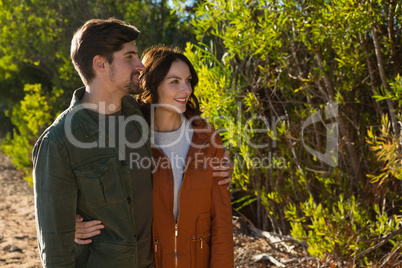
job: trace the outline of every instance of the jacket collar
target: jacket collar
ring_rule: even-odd
[[[99,132],[99,127],[96,123],[90,116],[82,105],[81,100],[85,93],[85,87],[82,87],[74,91],[73,96],[68,109],[71,115],[72,113],[73,115],[73,119],[79,124],[85,135],[87,137],[91,136]]]
[[[192,145],[198,145],[196,146],[202,145],[210,141],[213,137],[214,130],[210,124],[204,121],[201,117],[197,116],[192,116],[194,117],[190,117],[186,118],[191,122],[192,127],[194,131],[193,134]]]
[[[191,143],[189,150],[187,154],[188,156],[192,156],[206,146],[210,146],[208,144],[217,134],[211,125],[204,121],[201,117],[197,116],[185,116],[191,123],[191,125],[194,131]],[[160,149],[152,145],[152,151],[158,155],[163,154]]]
[[[73,113],[73,117],[78,123],[86,136],[87,137],[91,136],[99,132],[99,127],[97,123],[92,119],[86,110],[82,105],[81,100],[85,93],[85,87],[82,87],[74,91],[73,96],[68,109],[70,113]],[[142,116],[142,114],[138,104],[135,99],[131,96],[124,96],[122,99],[122,112],[128,116],[133,115],[138,115]]]

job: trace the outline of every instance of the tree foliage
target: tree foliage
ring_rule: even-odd
[[[319,256],[333,255],[361,266],[395,262],[402,242],[401,229],[402,206],[400,174],[401,156],[400,147],[401,95],[400,78],[402,59],[402,10],[396,1],[352,1],[344,0],[324,1],[320,0],[300,1],[203,1],[195,8],[193,24],[198,44],[188,44],[186,53],[195,64],[200,77],[198,90],[204,112],[220,130],[226,144],[230,146],[236,161],[235,175],[236,191],[245,192],[243,201],[252,202],[252,215],[259,227],[281,233],[290,233],[295,237],[308,243],[310,255]],[[269,165],[262,164],[265,157]]]
[[[142,33],[136,43],[140,51],[157,43],[162,43],[185,46],[185,41],[192,40],[194,35],[190,32],[189,23],[184,20],[180,21],[177,15],[171,14],[166,0],[118,1],[109,1],[91,0],[85,1],[29,0],[0,0],[0,101],[0,119],[1,135],[5,135],[12,125],[12,131],[5,139],[2,146],[3,150],[12,157],[12,161],[17,167],[25,170],[29,175],[32,168],[31,156],[32,146],[45,127],[49,125],[61,111],[68,107],[73,90],[83,85],[70,60],[70,43],[75,30],[89,19],[113,17],[124,20],[136,26]],[[46,105],[38,108],[42,100]],[[27,180],[31,180],[28,175]]]

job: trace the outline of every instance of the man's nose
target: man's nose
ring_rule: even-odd
[[[143,65],[141,61],[137,61],[139,62],[134,66],[136,67],[134,67],[136,71],[141,72],[143,72],[145,70],[145,66]]]

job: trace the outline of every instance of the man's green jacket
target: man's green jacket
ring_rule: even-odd
[[[75,91],[69,108],[63,112],[41,136],[35,145],[33,152],[33,167],[36,221],[39,249],[43,267],[138,267],[137,238],[134,206],[133,185],[128,164],[121,149],[117,145],[113,147],[107,146],[108,137],[107,133],[103,132],[82,106],[80,100],[85,93],[85,87]],[[75,217],[77,212],[81,214],[85,220],[99,219],[105,227],[99,235],[94,237],[91,245],[79,246],[74,244],[75,226]],[[131,120],[128,124],[135,124],[138,134],[138,153],[145,157],[151,157],[149,137],[143,134],[145,121],[141,125],[140,120]],[[134,98],[127,96],[122,99],[122,110],[124,115],[138,119],[142,118],[141,112]],[[138,176],[149,176],[150,183],[152,174],[151,167],[139,169],[135,171]],[[152,210],[152,185],[143,191],[149,191],[150,201],[140,205],[145,209]]]

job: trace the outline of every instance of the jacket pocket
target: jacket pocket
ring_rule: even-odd
[[[74,170],[80,190],[80,194],[84,197],[86,203],[89,208],[96,208],[115,205],[120,203],[125,202],[125,192],[122,186],[121,177],[119,174],[119,164],[116,160],[114,155],[110,155],[108,156],[101,156],[84,162],[74,167]]]
[[[192,257],[192,267],[202,268],[206,268],[210,266],[210,257],[211,235],[211,217],[209,212],[200,214],[197,220],[196,229],[196,235],[192,237],[192,254],[195,254],[195,258]]]
[[[138,262],[137,250],[137,246],[134,244],[123,244],[107,242],[98,242],[90,246],[90,250],[91,252],[88,259],[87,267],[95,267],[99,268],[106,267],[110,268],[111,267],[115,268],[122,267],[135,267]]]

